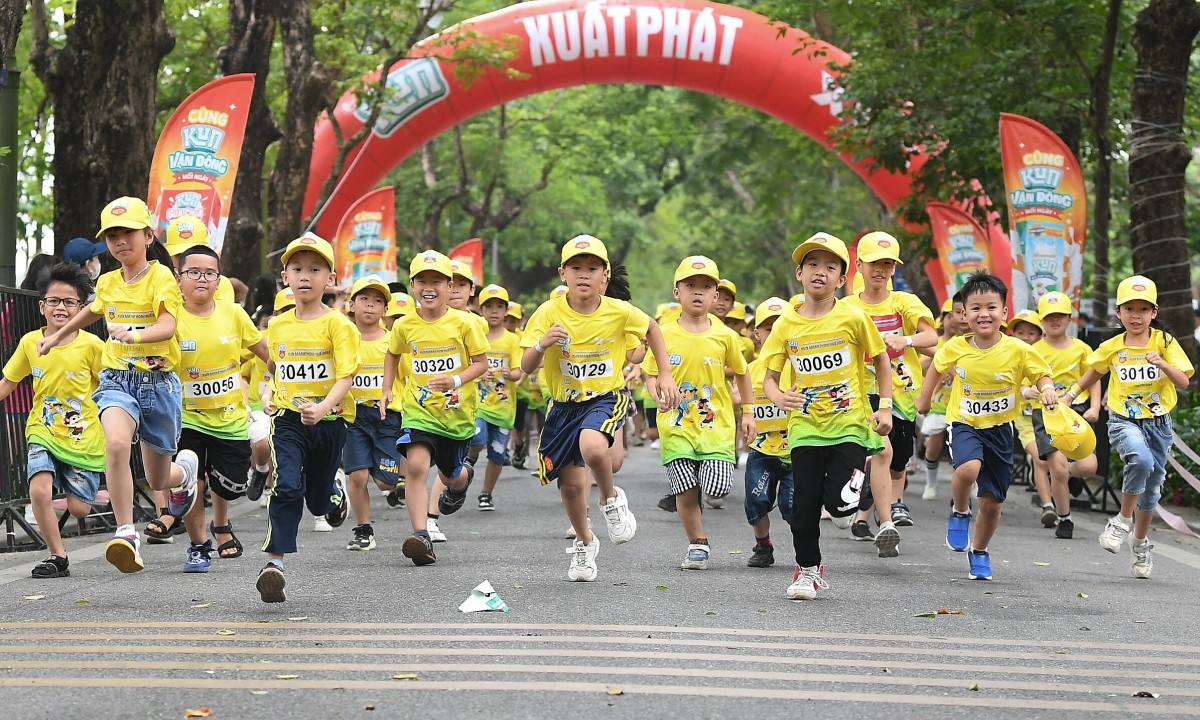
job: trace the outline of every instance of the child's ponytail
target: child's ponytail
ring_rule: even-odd
[[[147,249],[147,261],[155,260],[168,269],[173,270],[173,262],[172,257],[164,244],[156,238]]]
[[[632,300],[632,295],[630,281],[627,269],[623,264],[611,266],[608,285],[605,291],[605,296],[616,299],[627,301]]]

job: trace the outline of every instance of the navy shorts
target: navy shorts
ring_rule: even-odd
[[[999,503],[1005,501],[1012,479],[1015,428],[1012,422],[984,429],[978,429],[964,423],[952,422],[948,429],[949,442],[952,465],[955,469],[972,460],[980,460],[981,466],[977,480],[978,496],[993,495]]]
[[[399,412],[388,412],[386,419],[380,419],[378,407],[359,404],[356,410],[355,422],[347,425],[346,438],[342,453],[343,469],[347,474],[364,469],[369,471],[370,476],[386,485],[393,487],[399,482],[397,441],[401,433],[401,416]]]
[[[409,446],[416,444],[422,444],[429,448],[433,464],[444,478],[454,481],[462,471],[469,446],[470,438],[459,440],[416,428],[405,428],[396,443],[396,450],[406,458]]]
[[[579,435],[584,430],[594,430],[607,435],[610,447],[616,434],[620,432],[629,411],[630,397],[626,392],[604,394],[583,402],[554,402],[547,415],[541,435],[539,451],[539,479],[542,485],[547,485],[557,479],[562,468],[569,465],[584,466],[584,462],[579,445]]]

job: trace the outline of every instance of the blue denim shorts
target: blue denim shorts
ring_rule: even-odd
[[[489,463],[504,465],[507,461],[510,429],[500,427],[480,418],[476,418],[476,433],[470,444],[471,447],[485,446]]]
[[[342,451],[343,469],[348,473],[366,469],[372,477],[393,488],[399,481],[397,441],[401,434],[401,414],[397,412],[388,412],[386,420],[380,419],[378,407],[360,404],[357,409],[355,421],[347,426],[344,446]]]
[[[100,372],[99,386],[92,396],[101,417],[108,408],[123,409],[136,423],[135,436],[144,446],[159,454],[174,456],[177,451],[182,425],[182,387],[174,372],[151,372],[105,369]]]
[[[30,480],[39,473],[48,472],[53,476],[53,484],[56,492],[64,492],[86,503],[94,503],[100,484],[100,473],[79,468],[57,459],[47,448],[35,443],[29,443],[27,453],[27,476]]]
[[[782,517],[786,520],[792,515],[794,496],[794,486],[792,470],[788,459],[765,454],[750,448],[745,465],[745,491],[744,508],[748,523],[754,525],[763,519],[777,503]]]
[[[1122,489],[1123,495],[1135,495],[1139,497],[1137,507],[1143,513],[1153,513],[1158,504],[1166,474],[1167,461],[1173,442],[1173,424],[1170,415],[1133,420],[1113,413],[1109,416],[1108,429],[1111,446],[1118,454],[1124,463]]]

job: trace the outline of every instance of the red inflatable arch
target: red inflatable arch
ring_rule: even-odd
[[[828,134],[836,127],[841,106],[829,63],[847,64],[848,54],[805,33],[740,8],[702,0],[606,0],[598,3],[575,0],[547,0],[517,4],[463,23],[474,32],[498,40],[517,38],[519,54],[509,67],[525,75],[514,77],[504,70],[488,70],[467,87],[438,59],[439,49],[428,41],[413,48],[415,57],[390,68],[387,83],[398,92],[382,112],[371,135],[350,155],[337,189],[321,213],[315,230],[328,238],[349,205],[372,188],[402,161],[444,131],[500,104],[545,91],[588,84],[631,83],[671,86],[711,94],[757,109],[787,123],[833,151]],[[336,155],[336,139],[328,119],[317,126],[305,206],[309,214]],[[843,153],[842,158],[890,209],[911,192],[908,176],[873,170]],[[361,128],[367,115],[351,92],[342,98],[334,112],[346,136]]]

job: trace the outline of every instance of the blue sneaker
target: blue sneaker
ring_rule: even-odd
[[[969,575],[969,579],[976,580],[983,580],[988,581],[992,580],[992,573],[989,553],[986,551],[980,551],[971,549],[968,553],[970,568]]]
[[[211,538],[202,545],[191,545],[188,550],[187,557],[184,564],[183,571],[186,573],[207,573],[210,568],[213,548]]]
[[[969,542],[969,532],[972,513],[958,513],[952,509],[948,519],[947,526],[946,545],[955,552],[966,552]]]

